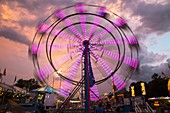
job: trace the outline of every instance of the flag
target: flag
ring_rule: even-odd
[[[94,83],[95,85],[95,80],[92,69],[90,58],[90,53],[88,54],[89,56],[88,55],[89,59],[89,61],[88,65],[89,63],[88,68],[90,79],[90,87],[93,87]]]
[[[3,74],[5,77],[6,73],[6,69],[5,67]]]
[[[17,76],[15,76],[14,80],[14,84],[16,82],[17,78]]]
[[[90,49],[88,47],[88,59],[85,58],[83,59],[88,61],[88,75],[86,76],[89,76],[89,83],[91,84],[89,84],[91,88],[95,83],[95,79],[93,73],[91,64],[90,59]],[[85,57],[85,54],[86,56],[85,49],[83,53]],[[85,61],[84,60],[84,65],[87,65],[85,63],[87,62]]]
[[[94,83],[95,85],[95,80],[91,66],[91,64],[89,64],[89,70],[90,82],[90,87],[93,87]]]

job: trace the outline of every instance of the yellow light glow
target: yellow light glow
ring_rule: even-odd
[[[170,78],[168,81],[168,90],[170,96]]]
[[[131,86],[131,96],[135,96],[135,93],[134,86]]]
[[[146,95],[145,84],[143,83],[141,83],[141,87],[142,95]]]
[[[60,75],[62,73],[62,69],[59,69],[58,72]]]
[[[159,102],[157,101],[155,101],[154,104],[154,106],[159,106]]]
[[[3,90],[1,86],[0,89],[1,92]]]
[[[114,82],[112,82],[112,92],[114,92]]]

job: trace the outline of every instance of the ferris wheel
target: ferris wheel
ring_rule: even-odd
[[[139,46],[136,37],[124,19],[104,7],[81,3],[61,9],[56,10],[38,26],[37,32],[35,34],[34,38],[30,47],[31,54],[35,68],[35,72],[38,78],[41,82],[51,86],[53,79],[56,74],[61,77],[61,84],[58,90],[59,94],[65,97],[69,96],[70,92],[77,83],[85,84],[85,73],[87,78],[89,79],[90,90],[95,93],[90,93],[90,100],[97,100],[96,96],[100,97],[105,92],[109,92],[113,90],[112,83],[114,86],[114,93],[124,88],[132,75],[137,68],[139,63],[138,56],[138,48]]]

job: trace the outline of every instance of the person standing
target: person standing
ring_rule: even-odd
[[[93,113],[105,113],[105,110],[102,106],[102,102],[99,102],[98,106],[95,108],[95,112]]]

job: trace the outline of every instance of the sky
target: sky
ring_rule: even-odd
[[[140,74],[138,75],[134,74],[130,81],[131,82],[137,81],[139,80],[143,81],[147,81],[151,80],[151,76],[155,73],[161,74],[162,71],[167,74],[170,74],[170,69],[168,69],[168,62],[170,65],[170,45],[169,47],[170,39],[170,0],[101,0],[85,0],[87,1],[79,0],[49,0],[51,1],[43,0],[0,0],[0,65],[1,73],[6,67],[7,71],[7,74],[4,78],[4,82],[11,84],[13,84],[15,76],[17,76],[17,79],[23,78],[24,79],[28,79],[33,78],[33,69],[34,69],[32,61],[28,56],[28,47],[32,41],[33,38],[36,31],[37,24],[43,20],[57,9],[63,8],[70,5],[73,5],[80,2],[102,6],[104,6],[119,15],[124,18],[135,34],[139,42],[140,48],[140,56],[139,54],[140,62]]]

